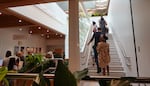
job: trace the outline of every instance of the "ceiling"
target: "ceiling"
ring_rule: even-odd
[[[83,10],[82,8],[85,8],[84,9],[88,14],[90,16],[94,16],[107,15],[108,11],[109,1],[111,0],[80,0],[80,3],[81,5],[79,5],[79,9],[82,14]],[[68,1],[60,1],[62,2],[57,2],[58,5],[67,13],[68,13],[68,7],[69,9],[68,5]],[[82,7],[80,6],[82,5]]]
[[[65,35],[59,33],[49,28],[45,28],[45,27],[27,18],[22,16],[7,9],[8,7],[12,7],[28,5],[41,4],[47,3],[50,2],[57,2],[58,5],[67,13],[68,13],[68,1],[66,0],[12,0],[14,1],[10,0],[0,0],[0,28],[13,27],[24,26],[28,26],[30,28],[29,31],[30,34],[38,34],[47,39],[64,39],[65,37]],[[107,14],[108,4],[109,0],[82,0],[82,4],[84,7],[86,11],[91,17],[94,13],[99,12],[103,12],[103,14]],[[103,8],[104,6],[104,10]],[[30,33],[31,32],[33,33]]]
[[[21,15],[11,11],[6,8],[10,7],[14,7],[18,6],[31,5],[50,2],[65,1],[63,0],[45,0],[47,1],[43,0],[13,0],[13,3],[12,0],[0,0],[0,21],[1,19],[0,24],[0,28],[16,27],[24,26],[29,27],[29,34],[37,34],[42,36],[40,37],[43,37],[47,39],[64,39],[65,37],[66,36],[62,34],[49,28],[46,28],[40,24],[36,23],[38,22],[32,21],[32,20],[25,17]]]

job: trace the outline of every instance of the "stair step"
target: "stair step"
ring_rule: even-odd
[[[118,77],[116,76],[120,77],[124,77],[125,75],[124,71],[110,71],[110,75],[108,76],[113,76]],[[101,73],[96,73],[96,71],[92,72],[88,72],[89,77],[90,76],[94,75],[97,76],[101,76],[103,74]]]
[[[109,65],[122,65],[122,63],[120,62],[110,62]]]
[[[110,62],[120,62],[121,60],[116,58],[112,58],[111,57]]]
[[[111,60],[109,65],[110,75],[111,76],[120,76],[118,77],[123,76],[121,77],[125,76],[124,69],[123,69],[121,61],[119,57],[118,52],[116,48],[115,44],[113,40],[113,38],[111,34],[108,35],[109,39],[108,41],[107,39],[107,43],[109,43],[110,47],[109,45],[110,52],[110,56]],[[96,73],[97,71],[96,65],[93,66],[92,57],[89,59],[89,62],[88,67],[89,71],[88,75],[91,75],[102,76],[102,73],[98,74],[100,73]]]
[[[124,71],[123,67],[109,67],[109,70],[112,71]],[[97,70],[97,68],[95,67],[89,67],[89,70]]]

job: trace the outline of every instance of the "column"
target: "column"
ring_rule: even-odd
[[[80,55],[79,40],[79,11],[78,13],[79,9],[78,5],[79,1],[77,0],[68,0],[69,2],[69,68],[71,72],[76,72],[74,71],[80,70]]]

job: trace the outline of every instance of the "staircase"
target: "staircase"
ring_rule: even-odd
[[[110,76],[116,76],[121,77],[125,76],[124,69],[123,69],[121,61],[119,57],[115,46],[114,41],[111,34],[109,34],[108,36],[109,40],[108,38],[107,43],[109,43],[110,47],[110,55],[111,61],[109,65],[110,69]],[[103,74],[101,73],[95,73],[97,72],[96,67],[96,65],[93,65],[92,58],[93,57],[89,58],[88,67],[89,71],[88,75],[92,75],[97,76],[98,74],[98,76]]]

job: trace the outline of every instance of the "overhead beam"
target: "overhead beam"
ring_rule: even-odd
[[[68,1],[66,0],[12,0],[14,1],[10,0],[1,0],[0,3],[0,9],[2,9],[10,7],[22,6],[29,5],[38,4],[51,2],[55,2],[64,1]]]

